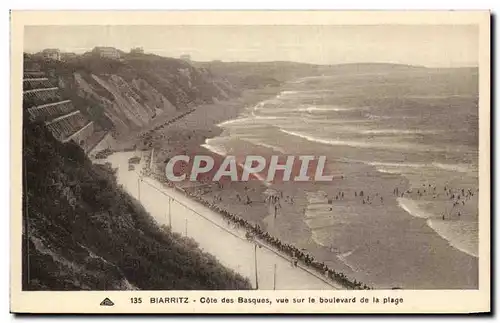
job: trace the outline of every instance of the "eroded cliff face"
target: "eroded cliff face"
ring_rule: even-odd
[[[208,69],[194,67],[184,61],[152,55],[140,55],[138,56],[127,56],[121,61],[85,56],[70,62],[49,62],[46,67],[49,75],[54,78],[65,95],[70,98],[77,107],[106,128],[120,134],[143,128],[158,117],[172,118],[195,106],[227,99],[237,93],[230,83],[220,77],[215,77]]]
[[[129,128],[142,127],[146,125],[154,118],[165,113],[174,115],[177,110],[175,106],[170,103],[166,97],[161,94],[153,87],[145,81],[141,79],[133,79],[130,83],[126,81],[118,75],[109,75],[100,76],[92,74],[91,79],[96,82],[93,84],[86,81],[82,74],[77,72],[73,76],[79,96],[96,102],[103,107],[105,116],[110,119],[119,132],[127,131]],[[102,95],[103,90],[108,92],[110,95]]]

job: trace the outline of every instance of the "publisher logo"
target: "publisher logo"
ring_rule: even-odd
[[[114,306],[114,304],[110,299],[106,297],[100,304],[100,306]]]

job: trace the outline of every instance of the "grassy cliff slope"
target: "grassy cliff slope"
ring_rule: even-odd
[[[60,144],[42,125],[24,122],[23,178],[23,290],[112,290],[131,289],[158,290],[181,289],[185,290],[236,289],[251,289],[249,281],[223,266],[212,256],[201,251],[193,241],[171,232],[166,228],[160,228],[138,202],[125,193],[116,183],[111,169],[104,166],[93,165],[80,148],[72,143]]]

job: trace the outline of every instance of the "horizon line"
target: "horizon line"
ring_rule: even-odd
[[[329,63],[320,63],[296,61],[278,60],[259,60],[251,61],[245,60],[241,61],[217,59],[207,60],[199,60],[191,59],[190,62],[197,63],[263,63],[261,64],[270,63],[285,63],[300,64],[316,66],[333,66],[344,65],[367,64],[375,64],[398,65],[419,68],[426,68],[430,69],[437,68],[479,68],[479,63],[471,63],[470,65],[442,66],[429,66],[418,64],[396,62],[384,61],[368,61]],[[114,48],[129,55],[131,53],[114,46],[98,45],[91,48],[76,52],[74,51],[68,51],[57,48],[46,48],[35,51],[29,51],[23,50],[23,54],[30,54],[32,55],[40,53],[44,50],[49,49],[58,49],[62,54],[67,53],[72,53],[81,56],[92,51],[95,47],[109,47]],[[187,53],[183,54],[179,54],[179,56],[166,56],[151,52],[145,52],[141,55],[148,55],[181,60],[180,56],[185,55],[192,55]],[[143,48],[140,46],[130,47],[130,50],[136,48]]]

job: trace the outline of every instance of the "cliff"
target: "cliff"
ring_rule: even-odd
[[[70,99],[79,110],[101,126],[118,134],[128,133],[132,130],[137,130],[142,128],[159,116],[170,118],[198,105],[226,99],[239,93],[230,83],[221,77],[214,77],[210,71],[204,68],[197,68],[181,60],[146,54],[125,55],[121,60],[106,59],[89,54],[79,56],[75,59],[68,61],[47,61],[39,60],[38,63],[51,81],[58,85],[64,98]],[[27,60],[37,61],[32,57]]]
[[[193,241],[173,233],[167,228],[160,228],[138,202],[125,193],[117,184],[112,171],[108,166],[93,165],[81,149],[73,142],[64,143],[58,142],[42,123],[33,123],[26,118],[24,122],[23,184],[23,290],[113,290],[134,289],[157,290],[182,289],[188,290],[231,289],[248,289],[252,287],[247,279],[224,267],[212,256],[201,251]]]

